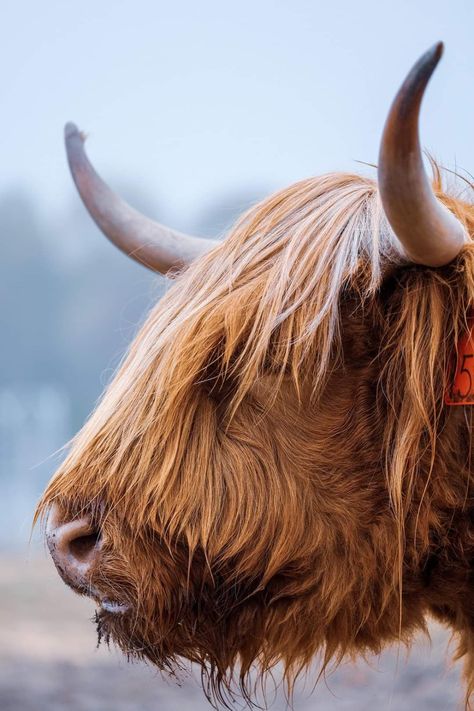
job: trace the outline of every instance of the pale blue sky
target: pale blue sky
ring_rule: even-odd
[[[166,218],[177,227],[188,229],[196,214],[224,194],[247,187],[277,188],[306,176],[336,169],[364,170],[353,159],[376,161],[383,120],[393,95],[408,68],[424,50],[440,38],[446,42],[446,54],[430,88],[423,110],[423,143],[449,166],[456,162],[474,172],[474,2],[470,0],[356,0],[285,0],[241,0],[233,3],[214,0],[80,0],[2,0],[0,18],[0,84],[2,128],[0,135],[0,191],[20,184],[33,191],[42,210],[49,215],[74,197],[62,146],[62,125],[71,118],[90,134],[89,152],[102,175],[110,181],[135,184],[166,206]]]

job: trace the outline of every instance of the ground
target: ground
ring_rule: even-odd
[[[60,581],[46,556],[2,555],[0,559],[0,710],[6,711],[211,711],[202,695],[195,673],[182,680],[181,686],[162,678],[143,664],[128,664],[120,654],[104,647],[96,650],[94,629],[90,621],[94,611],[93,604],[74,595]],[[378,711],[386,708],[392,711],[449,711],[463,708],[459,665],[452,665],[448,649],[449,633],[435,624],[430,626],[431,642],[421,637],[407,658],[405,650],[389,649],[378,659],[371,660],[370,664],[346,665],[317,686],[311,695],[311,681],[298,687],[294,702],[294,711]],[[283,711],[287,708],[282,694],[278,694],[271,707],[272,711]]]

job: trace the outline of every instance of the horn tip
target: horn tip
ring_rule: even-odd
[[[65,125],[64,132],[66,138],[70,137],[74,134],[78,133],[78,129],[75,123],[71,122],[67,122]]]
[[[431,56],[432,60],[437,64],[443,56],[444,50],[444,41],[439,41],[434,44],[428,52]]]
[[[425,89],[428,82],[434,72],[440,61],[444,51],[444,43],[440,41],[435,44],[426,51],[415,64],[405,80],[405,86],[409,86],[411,91],[415,90],[416,93],[420,92],[420,98]]]
[[[72,122],[67,122],[64,129],[64,134],[66,141],[68,141],[78,136],[83,143],[85,141],[86,137],[85,133],[79,130],[76,124]]]
[[[439,41],[430,48],[419,60],[408,77],[407,80],[410,85],[410,79],[415,94],[419,94],[420,102],[428,83],[440,61],[444,51],[444,43]]]

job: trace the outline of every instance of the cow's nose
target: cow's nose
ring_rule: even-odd
[[[90,594],[94,592],[91,583],[91,573],[94,566],[98,561],[102,544],[102,537],[100,531],[93,525],[90,516],[85,516],[71,520],[65,520],[58,507],[53,507],[48,518],[46,533],[48,547],[56,567],[64,582],[80,593]]]

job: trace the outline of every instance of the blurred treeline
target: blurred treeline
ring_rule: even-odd
[[[61,457],[60,449],[81,425],[108,381],[147,312],[166,288],[166,279],[153,274],[118,252],[99,232],[72,191],[69,204],[58,207],[53,215],[48,215],[37,203],[33,194],[20,187],[0,195],[0,231],[2,246],[0,265],[0,548],[26,544],[29,536],[32,511],[40,492]],[[221,236],[239,213],[262,195],[264,191],[237,191],[203,207],[201,212],[186,221],[194,224],[193,233],[204,236]],[[166,221],[166,214],[153,199],[123,184],[120,192],[135,206],[155,218]]]

